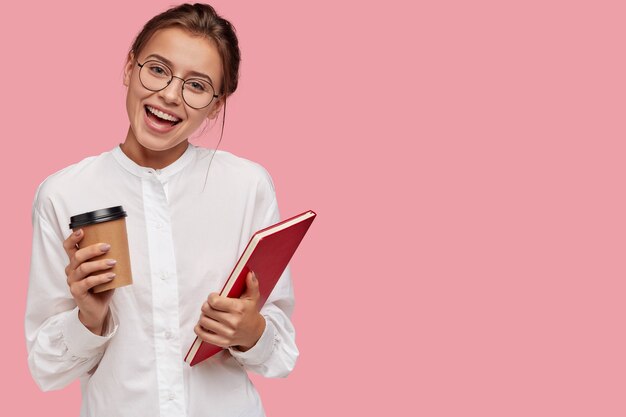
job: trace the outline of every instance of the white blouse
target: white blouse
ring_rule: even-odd
[[[193,329],[199,318],[201,305],[210,293],[219,291],[251,236],[257,230],[279,221],[279,213],[272,181],[264,167],[224,151],[215,152],[204,191],[206,174],[213,151],[190,144],[184,154],[172,164],[159,170],[139,166],[125,155],[119,146],[98,156],[89,157],[50,176],[39,187],[32,207],[33,234],[31,266],[25,325],[29,368],[41,390],[61,389],[80,377],[82,393],[81,417],[195,416],[264,416],[258,393],[247,376],[246,369],[268,377],[284,377],[291,372],[298,356],[291,316],[294,300],[289,268],[285,272],[261,311],[266,321],[265,331],[255,346],[245,353],[230,348],[191,368],[183,360],[195,337]],[[125,209],[133,284],[114,290],[107,335],[97,336],[86,329],[78,319],[78,310],[69,290],[64,269],[69,262],[62,243],[71,232],[69,222],[72,215],[119,205]]]

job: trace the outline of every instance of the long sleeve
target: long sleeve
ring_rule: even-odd
[[[25,319],[25,331],[28,354],[28,363],[32,376],[40,388],[45,391],[63,388],[78,378],[86,375],[97,366],[111,337],[115,334],[117,327],[115,318],[111,315],[106,325],[109,333],[104,336],[99,336],[90,332],[78,319],[78,309],[71,295],[66,280],[65,267],[69,259],[63,248],[63,239],[60,228],[54,228],[43,216],[36,206],[36,198],[33,210],[33,232],[31,262],[27,303]]]
[[[230,354],[247,369],[266,377],[286,377],[293,369],[299,354],[295,341],[295,330],[290,319],[294,306],[294,296],[289,266],[287,267],[267,301],[260,311],[266,322],[266,327],[261,337],[253,347],[245,353],[229,347]],[[263,227],[279,222],[280,217],[275,197],[265,218]]]
[[[32,217],[33,231],[30,276],[25,318],[25,332],[31,375],[42,390],[60,389],[80,378],[82,395],[81,417],[94,416],[134,417],[140,415],[168,417],[195,416],[215,417],[264,416],[261,400],[246,370],[270,377],[283,377],[291,372],[298,356],[294,330],[290,320],[295,300],[289,270],[285,271],[261,312],[266,321],[266,328],[260,340],[248,351],[220,355],[190,368],[184,361],[203,302],[210,292],[219,288],[253,232],[278,221],[279,216],[273,184],[269,175],[260,165],[224,151],[215,151],[190,145],[178,160],[159,170],[137,165],[117,145],[112,151],[84,159],[49,176],[38,189],[33,205]],[[69,260],[62,243],[70,233],[67,222],[76,214],[112,206],[123,206],[127,214],[126,223],[133,284],[115,290],[111,300],[105,335],[99,336],[90,332],[78,319],[78,309],[68,287],[65,269]],[[212,160],[205,191],[202,187]]]

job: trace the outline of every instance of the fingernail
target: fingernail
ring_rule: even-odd
[[[80,236],[81,232],[82,234],[82,229],[80,229],[74,232],[75,237],[76,236]]]
[[[105,252],[109,250],[111,246],[109,245],[111,244],[103,244],[101,245],[100,246],[100,250],[103,252]]]
[[[107,279],[112,280],[114,277],[115,279],[116,274],[114,273],[109,273],[111,274],[107,274],[106,277]]]
[[[116,260],[112,259],[110,259],[106,261],[106,264],[112,266],[116,264]]]

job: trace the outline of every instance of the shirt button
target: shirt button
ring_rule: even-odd
[[[166,331],[165,334],[166,339],[168,339],[168,340],[172,338],[172,333],[170,331]]]
[[[175,393],[172,391],[170,391],[169,396],[169,400],[171,401],[175,399],[176,397]]]
[[[161,222],[157,222],[156,224],[156,228],[159,229],[161,229],[163,227],[163,223]]]
[[[161,280],[166,280],[168,277],[168,273],[164,271],[160,273],[160,276]]]
[[[71,360],[74,361],[78,360],[78,357],[74,356],[71,356]]]

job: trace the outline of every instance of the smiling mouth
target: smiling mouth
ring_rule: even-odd
[[[145,105],[144,110],[149,118],[154,121],[160,124],[168,125],[173,126],[181,122],[182,120],[153,108],[152,106]]]

